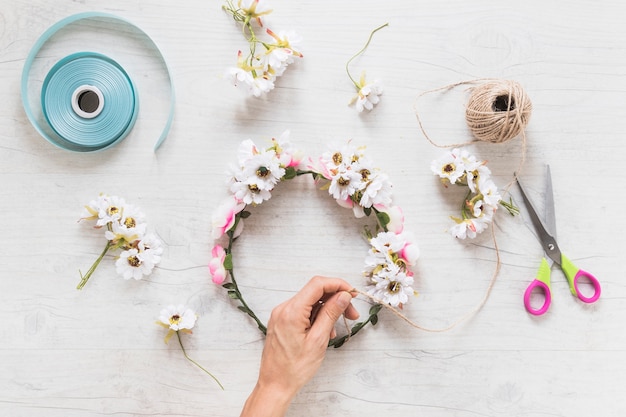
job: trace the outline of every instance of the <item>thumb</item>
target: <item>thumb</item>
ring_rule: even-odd
[[[327,300],[320,310],[311,328],[310,332],[315,334],[317,336],[321,336],[328,337],[336,322],[348,307],[352,299],[352,295],[345,291],[343,291],[338,293],[334,296]]]

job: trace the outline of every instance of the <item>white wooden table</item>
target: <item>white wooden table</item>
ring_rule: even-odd
[[[522,306],[522,294],[538,266],[543,251],[522,217],[509,217],[502,209],[497,215],[495,230],[502,266],[489,300],[476,315],[445,333],[417,331],[383,310],[378,326],[366,328],[340,349],[330,350],[320,372],[296,398],[288,415],[305,416],[617,416],[626,413],[626,316],[623,259],[626,242],[623,231],[626,73],[626,16],[621,1],[527,1],[514,4],[489,1],[273,1],[272,23],[282,29],[293,29],[304,37],[304,59],[291,66],[266,98],[250,98],[222,77],[246,42],[218,1],[86,1],[0,0],[0,231],[1,320],[0,330],[0,416],[236,416],[255,381],[264,337],[209,278],[211,212],[226,195],[225,172],[243,138],[261,143],[289,128],[293,142],[310,157],[324,152],[327,143],[350,139],[365,146],[394,184],[394,201],[404,209],[407,227],[417,235],[422,252],[415,275],[420,296],[405,306],[404,314],[425,327],[446,328],[476,306],[485,294],[497,261],[489,232],[472,241],[457,241],[444,232],[461,194],[441,187],[428,165],[444,152],[427,142],[418,127],[412,105],[420,92],[462,80],[489,77],[517,80],[534,101],[524,171],[534,196],[541,197],[544,163],[552,165],[559,242],[575,263],[597,275],[604,288],[600,301],[588,307],[570,295],[562,272],[553,270],[553,307],[544,317],[531,317]],[[149,34],[166,56],[176,88],[176,116],[168,139],[156,153],[151,149],[166,120],[168,97],[163,70],[130,32],[127,43],[101,43],[102,50],[134,68],[142,105],[136,127],[122,143],[101,153],[77,154],[53,147],[36,133],[23,111],[19,84],[25,57],[43,30],[70,14],[93,10],[109,12],[129,20]],[[294,294],[313,274],[340,276],[362,287],[362,262],[366,252],[357,221],[303,177],[278,186],[273,199],[256,209],[237,247],[238,281],[264,321],[274,305]],[[113,256],[106,257],[83,291],[75,290],[80,274],[92,264],[106,242],[100,233],[76,222],[82,206],[101,192],[120,196],[144,209],[150,227],[166,243],[162,263],[145,281],[125,281],[116,275]],[[441,144],[471,140],[462,115],[467,91],[458,89],[445,94],[427,96],[418,104],[428,133]],[[176,340],[163,344],[164,330],[154,323],[161,308],[172,303],[186,303],[200,315],[193,335],[184,338],[189,354],[219,377],[226,389],[221,392],[209,378],[184,359]],[[354,92],[343,66],[364,43],[370,31],[386,21],[390,26],[377,33],[365,54],[352,63],[352,72],[380,79],[386,90],[373,112],[359,114],[347,104]],[[467,148],[488,162],[497,183],[506,185],[520,162],[522,146],[519,138],[500,145],[477,143]],[[87,40],[69,30],[42,56],[47,63],[63,57],[64,48],[79,51]],[[368,302],[359,299],[356,306],[365,316]],[[93,34],[94,27],[85,24],[74,30]]]

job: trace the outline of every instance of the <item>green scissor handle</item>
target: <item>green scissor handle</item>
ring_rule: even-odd
[[[563,254],[561,254],[561,267],[567,279],[571,293],[585,303],[593,303],[599,299],[601,292],[601,287],[598,280],[593,275],[586,271],[582,270],[577,267]],[[589,297],[585,296],[579,289],[579,278],[584,278],[590,282],[594,289],[594,293]]]

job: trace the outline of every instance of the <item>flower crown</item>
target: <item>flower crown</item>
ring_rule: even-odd
[[[229,189],[232,195],[217,208],[212,217],[212,234],[217,243],[213,246],[209,269],[213,282],[224,287],[231,298],[239,301],[239,308],[253,319],[262,332],[266,333],[266,326],[255,314],[244,299],[234,275],[233,251],[234,241],[242,233],[244,222],[251,214],[246,207],[259,205],[270,199],[274,188],[279,182],[310,174],[317,183],[324,183],[323,187],[341,207],[352,209],[356,218],[373,215],[376,219],[375,236],[367,227],[365,233],[370,245],[365,261],[363,274],[366,279],[366,292],[374,299],[393,307],[401,307],[416,293],[412,287],[414,280],[411,268],[417,261],[419,250],[411,233],[404,230],[404,220],[402,210],[392,204],[392,185],[387,175],[376,168],[366,154],[364,147],[356,147],[350,142],[331,148],[316,160],[309,159],[305,169],[301,169],[302,157],[288,140],[289,132],[285,131],[279,138],[272,138],[270,147],[259,149],[251,140],[244,140],[239,148],[237,165],[232,168]],[[368,323],[376,324],[382,304],[376,304],[371,307],[366,321],[354,324],[349,334],[330,339],[329,346],[339,347]],[[224,282],[228,276],[231,282]]]

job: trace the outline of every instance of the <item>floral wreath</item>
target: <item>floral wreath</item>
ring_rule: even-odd
[[[238,152],[238,164],[232,167],[229,188],[232,195],[217,208],[212,217],[212,234],[215,241],[209,266],[213,282],[225,288],[230,298],[239,302],[238,309],[250,316],[265,335],[267,328],[246,302],[235,278],[233,256],[234,242],[242,232],[244,222],[251,214],[246,207],[259,205],[271,198],[271,192],[278,183],[304,175],[311,175],[316,184],[321,184],[341,207],[352,209],[356,218],[374,215],[376,222],[374,234],[367,226],[364,234],[368,239],[370,247],[366,257],[363,273],[366,280],[365,292],[357,291],[366,295],[376,303],[370,308],[367,320],[355,323],[346,335],[338,336],[329,341],[329,345],[338,348],[370,322],[374,326],[378,320],[378,313],[384,305],[401,308],[416,292],[412,287],[414,280],[411,268],[417,261],[419,250],[411,233],[404,230],[404,218],[401,208],[392,204],[391,183],[387,175],[379,170],[365,154],[365,148],[353,145],[350,141],[340,146],[333,146],[316,160],[309,158],[308,163],[303,170],[302,158],[289,141],[289,132],[285,131],[279,138],[272,138],[269,148],[260,149],[249,139],[242,142]]]

